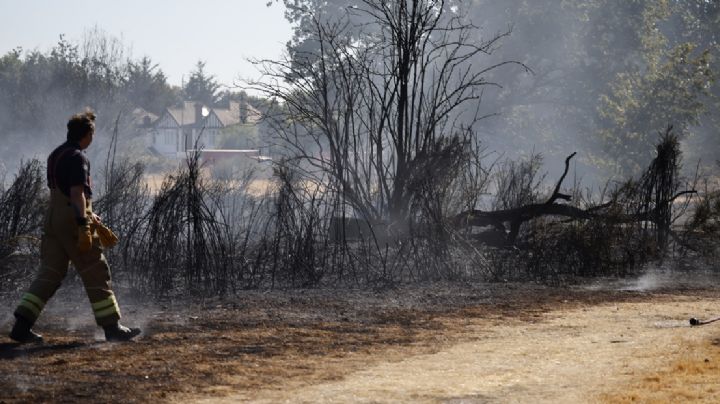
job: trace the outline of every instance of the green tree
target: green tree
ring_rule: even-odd
[[[80,42],[70,42],[63,36],[49,52],[33,51],[27,52],[17,49],[0,56],[0,133],[3,137],[2,147],[12,159],[36,154],[39,147],[47,147],[64,138],[64,124],[70,115],[90,106],[104,118],[98,121],[98,131],[108,133],[114,129],[115,117],[124,117],[120,125],[130,124],[130,112],[138,105],[144,106],[156,103],[155,109],[162,109],[161,105],[173,100],[164,101],[169,91],[163,75],[155,69],[149,59],[134,61],[127,58],[122,43],[98,30],[89,30]],[[121,125],[121,133],[128,133]]]
[[[670,26],[669,37],[674,38],[678,45],[684,42],[696,46],[695,54],[707,53],[708,67],[713,74],[713,82],[709,83],[708,92],[710,96],[704,98],[705,112],[699,119],[699,124],[692,127],[685,138],[685,142],[687,151],[686,156],[694,160],[700,160],[706,168],[718,169],[713,163],[718,160],[717,152],[720,148],[720,113],[720,86],[717,82],[717,73],[720,68],[718,64],[720,53],[720,1],[714,0],[675,0],[675,10]]]
[[[17,129],[19,122],[15,116],[17,109],[17,101],[21,100],[20,87],[19,85],[23,71],[24,63],[22,59],[22,48],[17,48],[0,57],[0,127],[5,131],[12,131]]]
[[[637,174],[653,156],[652,145],[658,142],[658,133],[669,125],[673,125],[681,134],[700,123],[701,116],[709,110],[707,101],[715,74],[709,67],[710,55],[707,51],[694,57],[695,46],[691,44],[681,44],[674,49],[664,59],[662,63],[656,66],[651,65],[646,72],[619,74],[613,82],[610,93],[602,97],[599,110],[605,124],[599,133],[608,156],[613,156],[612,164],[616,172],[624,174]]]
[[[130,101],[148,111],[158,114],[162,112],[168,106],[180,101],[178,95],[168,83],[165,75],[158,65],[152,62],[150,58],[146,56],[136,62],[132,61],[128,62],[125,88]]]
[[[717,20],[717,2],[697,1],[663,1],[657,2],[635,1],[645,7],[635,28],[638,33],[637,51],[633,54],[633,63],[615,74],[608,82],[609,88],[600,96],[598,104],[598,139],[604,153],[598,154],[598,160],[616,174],[634,174],[652,158],[652,147],[657,141],[658,133],[663,131],[669,125],[673,125],[681,135],[689,156],[693,158],[701,157],[708,145],[705,133],[716,133],[720,128],[716,115],[718,88],[716,84],[717,67],[717,26],[711,27],[711,22]]]
[[[187,100],[200,102],[210,106],[214,106],[218,100],[218,90],[220,86],[213,75],[208,75],[205,71],[205,67],[206,63],[202,61],[198,61],[195,68],[190,74],[189,78],[183,89],[184,96]]]
[[[488,120],[482,130],[491,147],[511,154],[518,150],[527,154],[539,148],[548,157],[555,160],[574,151],[581,151],[580,173],[597,173],[600,167],[605,174],[628,174],[649,162],[657,134],[671,124],[683,131],[685,146],[699,150],[717,150],[709,140],[718,133],[717,97],[716,72],[719,2],[702,0],[653,1],[643,0],[616,1],[610,0],[509,0],[505,1],[475,0],[466,5],[473,21],[490,32],[510,23],[512,32],[495,54],[496,60],[520,60],[534,70],[530,76],[516,70],[504,69],[493,72],[491,80],[504,86],[487,92],[484,99],[486,107],[499,113],[496,119]]]

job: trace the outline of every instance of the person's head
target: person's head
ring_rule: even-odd
[[[67,140],[78,143],[82,149],[87,148],[92,141],[95,129],[95,123],[96,115],[89,109],[84,112],[76,114],[71,117],[67,124]]]

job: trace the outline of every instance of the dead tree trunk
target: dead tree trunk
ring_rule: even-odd
[[[679,142],[669,126],[657,147],[657,155],[639,182],[631,185],[623,192],[618,193],[611,201],[584,209],[569,205],[556,203],[558,200],[571,201],[571,196],[559,191],[568,172],[570,160],[577,154],[573,153],[565,159],[565,169],[548,200],[543,203],[529,204],[516,208],[493,211],[471,210],[462,212],[452,218],[451,223],[456,229],[491,226],[505,234],[505,246],[515,245],[521,226],[526,222],[542,216],[559,216],[574,220],[603,220],[611,224],[637,224],[643,231],[655,230],[658,248],[665,248],[671,231],[672,215],[672,205],[680,196],[697,193],[693,190],[679,191],[678,176],[680,155]]]
[[[573,153],[565,159],[565,170],[556,185],[553,192],[546,202],[526,205],[516,208],[493,211],[471,210],[462,212],[454,217],[451,222],[457,228],[473,226],[482,227],[491,226],[507,234],[505,242],[506,245],[514,245],[522,224],[537,217],[549,215],[562,216],[579,219],[590,219],[593,215],[593,210],[584,210],[568,205],[556,204],[557,200],[571,201],[571,196],[560,192],[560,188],[568,172],[570,160],[577,154]]]

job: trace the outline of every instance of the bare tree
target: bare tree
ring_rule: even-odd
[[[483,68],[470,66],[479,54],[490,54],[507,32],[494,35],[488,40],[474,42],[477,29],[459,14],[452,1],[414,0],[392,1],[362,0],[357,7],[350,8],[344,17],[328,21],[317,15],[311,15],[314,26],[311,35],[317,45],[316,49],[296,52],[285,61],[261,61],[266,74],[279,80],[272,84],[256,83],[256,87],[281,102],[270,119],[281,144],[287,148],[289,160],[309,180],[321,183],[356,215],[369,220],[388,220],[404,224],[418,214],[417,207],[427,206],[429,188],[445,187],[448,180],[439,175],[427,182],[428,167],[452,167],[467,156],[473,135],[472,127],[482,116],[479,105],[484,86],[498,85],[485,79],[487,73],[502,66],[518,62],[504,62]]]

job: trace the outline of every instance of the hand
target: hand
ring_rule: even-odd
[[[78,242],[77,246],[80,253],[84,253],[90,251],[92,247],[92,235],[90,226],[89,225],[79,226],[78,231]]]
[[[90,220],[94,223],[100,223],[102,222],[101,217],[97,215],[93,212],[92,211],[90,218]]]

